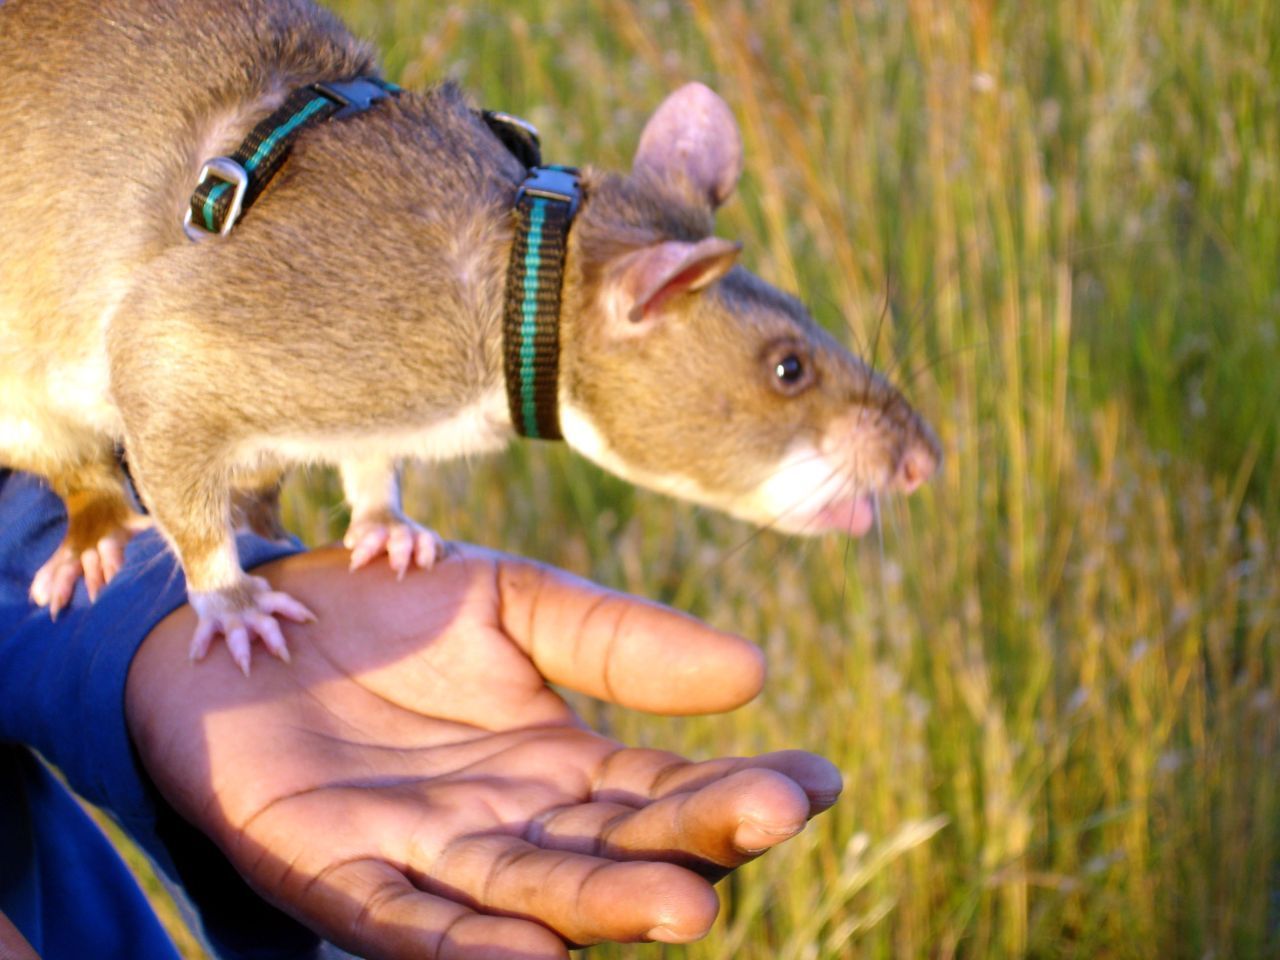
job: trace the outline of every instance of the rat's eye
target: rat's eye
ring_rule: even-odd
[[[799,382],[805,371],[805,366],[802,360],[795,354],[788,354],[776,363],[774,371],[776,377],[785,384],[793,385]]]
[[[814,371],[811,357],[801,344],[793,341],[784,341],[773,346],[766,354],[770,383],[773,388],[785,396],[794,396],[806,390],[814,381]]]

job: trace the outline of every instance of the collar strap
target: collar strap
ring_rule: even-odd
[[[346,81],[316,83],[293,91],[279,108],[255,127],[233,155],[208,159],[201,171],[198,184],[184,218],[184,229],[189,237],[198,240],[214,234],[226,235],[239,217],[255,200],[284,162],[295,138],[303,129],[329,119],[338,119],[363,111],[389,96],[400,93],[400,87],[376,77],[361,77]]]
[[[504,312],[504,367],[510,414],[515,430],[523,436],[549,440],[561,439],[557,399],[561,295],[569,229],[582,197],[577,169],[558,165],[532,168],[518,191],[514,211],[516,229],[509,262]]]

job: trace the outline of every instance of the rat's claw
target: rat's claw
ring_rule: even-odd
[[[30,597],[38,606],[46,606],[50,605],[54,565],[59,556],[56,554],[38,570],[33,580],[30,590]]]
[[[351,549],[350,569],[354,571],[363,567],[384,552],[390,535],[390,529],[384,524],[353,524],[344,538],[344,545]]]
[[[419,531],[416,540],[414,555],[417,565],[424,569],[430,569],[444,555],[445,547],[443,540],[433,530],[425,529]]]
[[[252,611],[246,614],[245,618],[252,632],[262,639],[264,645],[270,653],[285,663],[290,663],[290,657],[287,645],[279,625],[271,614]]]
[[[391,569],[397,573],[397,579],[402,579],[414,560],[414,532],[406,525],[397,525],[392,527],[388,539],[386,550]]]
[[[77,582],[83,571],[80,557],[64,543],[36,573],[30,591],[31,599],[39,605],[48,607],[52,619],[56,620],[60,612],[69,604]]]
[[[202,660],[207,654],[214,638],[220,632],[221,628],[218,619],[206,619],[202,617],[198,622],[189,651],[189,656],[192,661]]]
[[[251,656],[249,631],[243,623],[237,623],[226,631],[226,640],[229,652],[233,661],[247,678],[250,674]]]
[[[124,565],[124,559],[125,547],[134,532],[127,530],[122,530],[102,538],[97,545],[97,554],[105,583],[109,583]]]
[[[87,591],[91,601],[95,601],[103,588],[112,580],[124,563],[124,550],[133,532],[122,527],[98,540],[95,546],[83,551],[80,556]]]
[[[96,601],[98,594],[105,585],[105,579],[98,551],[90,549],[83,552],[80,557],[86,589],[91,602]]]
[[[315,622],[318,617],[304,605],[287,594],[279,591],[267,591],[257,597],[258,609],[267,614],[283,616],[287,619],[297,623],[306,623]]]

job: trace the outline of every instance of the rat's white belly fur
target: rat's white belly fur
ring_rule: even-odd
[[[114,295],[92,336],[77,343],[61,343],[62,350],[41,350],[33,340],[31,320],[21,315],[21,306],[0,301],[0,463],[39,469],[50,463],[77,462],[103,438],[118,439],[122,431],[121,417],[109,397],[109,370],[103,343],[103,329],[120,299]]]
[[[233,454],[236,466],[249,469],[276,463],[338,463],[343,461],[410,458],[428,460],[441,460],[501,449],[512,436],[505,392],[497,388],[449,417],[419,428],[378,430],[319,435],[282,433],[256,436],[241,442]]]

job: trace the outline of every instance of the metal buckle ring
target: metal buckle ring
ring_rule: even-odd
[[[480,114],[490,129],[516,158],[529,169],[541,166],[541,141],[537,128],[525,119],[501,111],[483,110]]]
[[[228,157],[213,157],[206,161],[201,169],[196,187],[197,190],[210,177],[232,185],[233,189],[231,201],[219,232],[220,236],[226,236],[240,215],[248,184],[248,174],[239,163]],[[190,239],[198,241],[208,237],[212,234],[202,225],[194,223],[191,204],[188,203],[183,222],[184,231]]]

